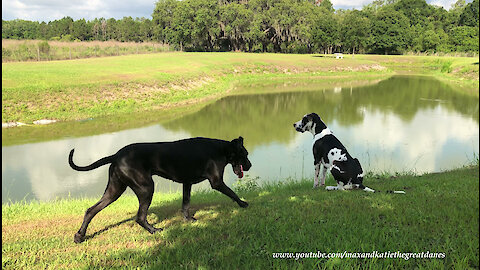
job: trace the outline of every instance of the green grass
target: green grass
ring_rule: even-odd
[[[397,73],[404,74],[402,73],[411,74],[411,73],[418,74],[430,75],[440,80],[447,83],[464,88],[465,90],[478,96],[479,78],[479,57],[464,57],[442,56],[366,56],[370,59],[374,59],[383,65],[393,70]]]
[[[461,58],[400,56],[355,55],[339,60],[321,55],[265,54],[233,53],[193,53],[174,52],[167,53],[42,62],[26,62],[2,63],[2,122],[18,121],[28,123],[41,119],[74,120],[169,108],[206,100],[235,93],[234,87],[242,82],[254,79],[265,81],[284,79],[307,78],[327,83],[340,80],[359,80],[376,76],[380,78],[413,68],[413,73],[431,74],[470,87],[478,96],[478,58],[466,57]],[[444,58],[451,62],[451,73],[444,73],[435,61],[444,61]]]
[[[368,186],[380,190],[406,190],[406,195],[379,193],[366,193],[361,191],[333,192],[312,189],[312,178],[300,181],[287,180],[258,187],[250,182],[235,185],[238,194],[251,204],[244,210],[225,196],[213,191],[192,193],[192,208],[198,221],[193,223],[183,221],[180,214],[181,194],[155,195],[148,216],[149,222],[164,228],[163,232],[151,235],[133,221],[138,205],[134,196],[124,196],[96,216],[88,228],[86,243],[73,244],[73,236],[80,226],[85,209],[95,203],[97,199],[82,199],[2,205],[2,269],[33,269],[56,268],[95,269],[125,268],[130,269],[268,269],[272,268],[289,269],[410,269],[414,268],[427,269],[478,269],[479,265],[479,169],[478,162],[473,166],[446,172],[417,176],[408,174],[391,177],[370,175],[365,181]],[[273,259],[273,252],[318,252],[442,252],[447,256],[443,259]],[[329,178],[327,184],[333,184]]]

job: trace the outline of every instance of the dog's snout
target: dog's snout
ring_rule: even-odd
[[[244,167],[243,169],[246,171],[247,171],[252,167],[252,163],[247,159],[247,163]]]

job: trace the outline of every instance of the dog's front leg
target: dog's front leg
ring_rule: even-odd
[[[212,188],[219,191],[232,199],[236,202],[237,202],[240,207],[245,208],[248,206],[248,202],[243,201],[236,195],[234,191],[233,191],[224,183],[222,179],[214,178],[210,179],[209,180]]]
[[[191,190],[192,184],[190,183],[184,183],[183,186],[183,192],[182,211],[183,215],[185,220],[196,221],[196,220],[192,215],[191,217],[189,213],[190,201]]]
[[[325,185],[326,174],[328,169],[325,167],[326,166],[322,164],[321,177],[320,185],[323,186]]]
[[[319,184],[319,180],[318,178],[320,173],[321,167],[321,163],[319,163],[315,165],[315,169],[314,182],[313,188],[317,188]]]

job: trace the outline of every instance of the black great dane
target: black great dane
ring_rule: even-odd
[[[163,229],[154,227],[146,221],[147,212],[152,200],[154,189],[153,175],[157,175],[183,184],[183,195],[182,210],[184,218],[188,220],[195,220],[189,213],[190,194],[192,185],[208,179],[212,188],[221,192],[237,202],[239,206],[244,208],[248,206],[247,202],[241,200],[223,181],[224,168],[227,164],[231,164],[234,172],[240,179],[243,175],[243,170],[248,171],[252,165],[248,158],[248,153],[243,144],[243,137],[229,141],[206,138],[192,138],[172,142],[142,143],[131,144],[120,149],[116,154],[102,158],[88,166],[77,166],[73,161],[74,148],[69,155],[69,164],[76,171],[89,171],[110,163],[109,170],[109,180],[104,194],[100,200],[86,211],[82,225],[74,237],[74,243],[80,243],[84,241],[87,228],[93,217],[100,211],[120,197],[127,187],[131,188],[139,199],[139,208],[136,218],[136,222],[152,234]]]

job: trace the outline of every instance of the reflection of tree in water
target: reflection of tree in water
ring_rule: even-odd
[[[432,109],[440,105],[446,110],[459,113],[478,122],[479,118],[478,103],[478,99],[467,94],[458,91],[454,91],[451,87],[436,80],[426,77],[416,77],[396,76],[372,86],[364,87],[361,92],[357,92],[355,99],[359,99],[363,106],[368,106],[368,109],[384,112],[392,112],[403,120],[408,121],[412,119],[419,110]]]
[[[439,106],[447,110],[459,113],[478,122],[479,118],[478,98],[453,90],[448,86],[436,80],[425,77],[410,77],[396,76],[383,81],[377,84],[358,88],[344,88],[340,91],[328,90],[321,91],[295,92],[255,95],[232,96],[224,98],[204,108],[198,112],[170,122],[164,125],[167,129],[176,130],[184,130],[195,136],[212,137],[226,139],[232,139],[241,135],[245,137],[248,147],[266,143],[275,142],[288,143],[294,136],[295,132],[292,127],[293,123],[301,118],[305,113],[317,112],[327,124],[336,121],[339,125],[346,126],[363,123],[363,110],[371,112],[392,113],[407,122],[411,121],[419,110],[432,109]]]

